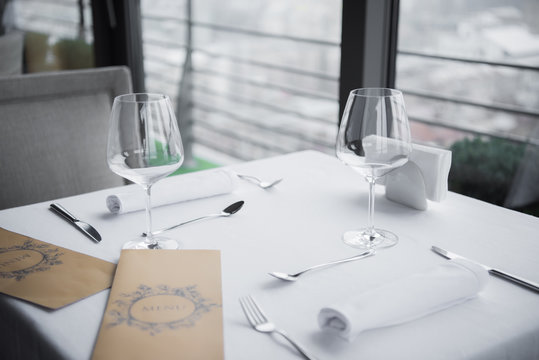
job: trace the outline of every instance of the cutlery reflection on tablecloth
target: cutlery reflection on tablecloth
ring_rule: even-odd
[[[321,309],[318,316],[318,322],[321,329],[326,331],[335,333],[350,341],[354,340],[360,332],[365,330],[404,323],[450,307],[475,297],[485,286],[489,277],[487,271],[480,266],[469,261],[459,259],[449,261],[426,270],[363,292]]]
[[[245,180],[254,184],[263,189],[270,189],[274,187],[276,185],[283,181],[283,178],[280,178],[269,181],[264,181],[254,176],[249,175],[239,174],[237,173],[238,178]]]
[[[205,172],[168,177],[155,185],[152,189],[152,207],[156,207],[191,200],[230,193],[234,190],[236,185],[230,172],[223,170],[217,170],[215,171]],[[128,192],[120,192],[109,195],[106,199],[106,204],[109,211],[115,214],[119,214],[142,210],[145,208],[145,194],[140,188],[130,188]]]

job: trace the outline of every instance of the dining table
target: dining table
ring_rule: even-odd
[[[376,186],[374,224],[397,234],[400,240],[395,246],[378,250],[374,256],[309,272],[294,282],[283,281],[268,275],[271,271],[296,272],[313,265],[357,255],[362,250],[347,246],[342,240],[342,233],[367,225],[368,185],[364,178],[333,156],[313,150],[307,150],[221,167],[232,174],[246,174],[269,180],[283,178],[280,183],[270,189],[263,189],[250,182],[235,178],[233,192],[155,207],[152,211],[154,228],[161,228],[204,215],[219,212],[229,204],[241,200],[246,203],[236,214],[191,223],[166,232],[166,236],[179,240],[183,249],[211,249],[220,251],[221,267],[224,358],[230,360],[252,359],[283,360],[303,358],[296,350],[280,337],[257,332],[249,325],[238,299],[251,294],[272,321],[287,332],[320,360],[371,359],[539,359],[539,293],[492,276],[482,291],[474,298],[428,315],[399,324],[366,330],[350,341],[321,330],[317,320],[320,309],[333,303],[448,261],[430,250],[433,245],[539,283],[539,218],[451,192],[440,202],[429,201],[427,210],[422,211],[391,201],[384,196],[384,186]],[[139,185],[132,184],[117,188],[107,189],[0,211],[0,227],[51,244],[115,263],[119,261],[123,244],[145,232],[145,211],[111,214],[106,207],[106,196],[122,191],[144,191]],[[0,354],[39,359],[90,359],[95,345],[110,290],[104,290],[55,311],[0,293],[3,338]],[[52,202],[60,204],[97,229],[102,237],[101,243],[93,242],[49,209]],[[210,175],[214,169],[175,176],[182,177]],[[396,293],[392,301],[398,304],[400,298]],[[179,186],[178,193],[190,190]],[[152,188],[157,192],[159,182]]]

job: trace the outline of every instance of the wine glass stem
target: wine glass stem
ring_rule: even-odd
[[[375,191],[375,187],[376,179],[372,178],[371,178],[367,180],[369,184],[369,193],[368,214],[368,226],[369,232],[371,236],[371,241],[374,240],[374,236],[375,232],[374,227],[374,213]]]
[[[146,235],[147,233],[146,241],[149,245],[153,245],[153,246],[157,245],[157,241],[155,240],[153,235],[152,232],[152,226],[151,205],[151,184],[144,187],[146,194],[146,222],[147,228]]]

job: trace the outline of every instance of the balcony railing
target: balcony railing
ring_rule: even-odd
[[[242,154],[234,149],[240,148],[232,144],[225,148],[223,143],[204,140],[215,129],[222,137],[238,142],[267,151],[269,155],[311,146],[333,154],[334,137],[330,136],[323,138],[309,134],[309,127],[327,125],[326,133],[336,134],[337,119],[309,114],[274,103],[216,90],[210,86],[195,83],[191,88],[194,93],[224,99],[231,105],[227,108],[217,107],[194,98],[191,104],[199,116],[192,120],[193,127],[198,128],[199,137],[192,140],[242,159],[250,159],[251,154]],[[220,71],[209,68],[200,67],[195,64],[192,70],[194,75],[230,82],[239,86],[244,85],[259,89],[271,89],[315,101],[327,101],[337,103],[336,90],[334,95],[301,89],[287,84],[256,80],[247,75]],[[315,71],[307,71],[296,67],[280,65],[258,60],[249,59],[200,47],[181,45],[147,37],[146,42],[157,46],[176,47],[192,54],[224,59],[232,63],[247,65],[262,69],[270,69],[292,75],[300,75],[339,84],[338,77]],[[414,88],[402,87],[405,95],[426,101],[431,100],[507,114],[531,118],[536,122],[539,118],[539,110],[526,108],[521,106],[499,104],[446,94],[441,94]],[[235,33],[250,37],[255,41],[262,41],[266,39],[276,39],[320,45],[332,48],[338,47],[340,43],[253,31],[235,27],[175,18],[159,17],[144,17],[154,21],[177,21],[192,27],[191,32],[201,28],[214,31]],[[432,117],[425,118],[412,113],[410,117],[411,121],[437,127],[441,127],[472,135],[495,137],[517,142],[536,142],[526,134],[521,134],[476,127]],[[234,110],[236,105],[247,106],[293,117],[303,120],[301,130],[280,127],[268,126]],[[539,72],[539,68],[532,66],[443,56],[407,51],[399,51],[398,56],[415,57],[485,66],[509,68],[514,70]],[[257,133],[279,135],[290,143],[269,144],[257,138]],[[231,130],[238,125],[249,127],[248,139]],[[221,128],[211,120],[213,115],[228,119],[230,126],[220,122]],[[289,121],[299,123],[298,119]]]
[[[402,87],[400,88],[405,95],[416,97],[422,100],[431,100],[451,103],[457,105],[483,109],[489,111],[510,114],[514,116],[522,116],[531,119],[532,127],[539,126],[539,109],[529,108],[514,105],[498,104],[490,102],[473,100],[467,97],[462,97],[445,94],[429,92],[424,90]],[[438,119],[420,117],[411,115],[409,120],[428,125],[449,129],[477,136],[485,136],[502,139],[519,143],[531,143],[539,145],[539,139],[533,138],[533,131],[528,131],[523,134],[517,134],[509,132],[501,132],[484,128],[478,129],[468,126]],[[459,63],[509,69],[520,71],[533,72],[539,74],[539,67],[515,63],[499,62],[466,58],[453,57],[430,54],[411,51],[399,50],[398,55],[403,56],[443,61],[448,62]]]
[[[167,38],[167,33],[151,31],[143,34],[144,45],[158,50],[145,52],[145,68],[148,87],[169,93],[176,102],[179,96],[188,98],[190,119],[186,121],[193,130],[186,140],[217,152],[222,152],[234,158],[246,160],[310,148],[332,154],[338,121],[338,76],[327,72],[308,69],[284,63],[279,64],[263,59],[250,58],[218,49],[204,47],[193,40],[175,41],[183,33],[195,33],[202,30],[231,34],[248,38],[253,42],[271,40],[319,47],[328,51],[339,51],[340,43],[332,41],[265,32],[171,16],[143,14],[143,20],[147,25],[169,23],[184,29]],[[401,90],[409,97],[424,102],[429,101],[450,103],[456,105],[525,118],[536,124],[539,119],[539,110],[522,106],[499,104],[403,86]],[[54,31],[54,36],[63,36],[62,27],[76,29],[81,26],[76,21],[42,11],[39,5],[74,6],[78,2],[65,0],[49,0],[43,1],[17,0],[32,4],[31,9],[22,13],[23,30],[31,30],[44,32]],[[538,142],[530,138],[531,131],[516,133],[475,127],[465,123],[418,115],[411,111],[410,119],[415,122],[474,135],[495,137],[518,142]],[[539,73],[539,67],[524,65],[444,56],[401,50],[397,56],[508,69],[517,71]],[[301,78],[321,86],[301,86],[272,79],[259,79],[250,73],[233,70],[239,66],[278,74],[282,77]],[[230,66],[227,72],[195,61],[197,57],[227,62]],[[190,75],[193,80],[179,92],[186,58],[190,57]],[[267,99],[251,95],[264,91],[282,95],[278,101],[271,97]],[[250,95],[228,90],[234,87],[246,87],[252,90]],[[91,34],[91,20],[83,24],[87,34]],[[212,86],[217,82],[230,84],[224,89]],[[176,56],[163,56],[163,51],[175,51]],[[84,1],[85,11],[89,12],[89,3]],[[321,106],[323,111],[311,110]],[[46,24],[56,23],[55,28]]]
[[[279,64],[261,59],[246,57],[218,49],[201,46],[195,42],[191,43],[188,35],[183,42],[170,40],[155,31],[154,25],[167,22],[183,27],[184,34],[208,31],[223,33],[244,37],[253,42],[274,40],[338,50],[340,45],[336,42],[245,29],[234,26],[227,26],[177,17],[143,14],[143,22],[154,29],[143,36],[144,45],[156,49],[176,49],[184,59],[171,61],[161,57],[159,51],[147,52],[145,56],[146,64],[157,67],[179,68],[190,62],[190,75],[193,80],[187,88],[188,94],[183,93],[178,96],[189,97],[190,125],[192,129],[192,143],[237,159],[246,160],[300,150],[314,148],[329,153],[333,153],[338,120],[338,77],[324,72],[311,70],[283,63]],[[261,79],[253,73],[272,72],[284,76],[299,77],[324,83],[324,90],[319,90],[300,86],[266,76]],[[168,77],[153,71],[146,65],[147,82],[161,78],[159,86],[166,84],[178,92],[182,79]],[[231,65],[228,69],[216,69],[211,63],[203,65],[196,57],[225,62]],[[320,113],[298,108],[297,103],[309,104],[302,107],[314,107],[323,102],[331,110]],[[247,93],[230,91],[235,87],[252,89]],[[252,72],[235,71],[238,66],[248,67]],[[285,97],[290,101],[274,101],[279,96]],[[222,88],[214,84],[228,84]]]

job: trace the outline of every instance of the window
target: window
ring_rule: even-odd
[[[89,0],[50,0],[46,1],[28,0],[9,0],[2,3],[1,14],[3,21],[3,31],[7,34],[19,32],[23,43],[24,51],[24,62],[23,72],[34,72],[84,68],[93,67],[93,38],[91,8]]]
[[[412,122],[412,136],[417,141],[453,149],[453,165],[450,176],[450,189],[501,205],[513,207],[522,206],[523,202],[511,205],[510,192],[512,187],[524,187],[515,183],[515,174],[523,172],[522,168],[534,164],[536,177],[539,158],[530,155],[539,144],[539,52],[539,4],[536,0],[506,1],[463,1],[459,2],[400,0],[399,36],[395,86],[404,91],[409,115]],[[529,200],[534,201],[531,186],[527,194]]]
[[[176,107],[187,155],[183,168],[200,169],[313,148],[333,155],[340,105],[347,99],[346,87],[390,86],[404,91],[414,141],[452,149],[453,165],[450,175],[450,190],[509,207],[539,213],[539,84],[539,2],[532,0],[423,1],[417,0],[319,0],[229,0],[140,0],[141,23],[138,19],[140,1],[130,0],[97,1],[81,0],[12,0],[7,2],[12,8],[4,13],[4,24],[26,31],[27,71],[93,66],[89,63],[72,65],[69,60],[74,53],[93,54],[91,7],[95,15],[96,52],[98,66],[124,64],[131,66],[135,88],[170,95]],[[143,50],[136,44],[141,25]],[[76,56],[91,62],[93,55]]]
[[[225,164],[241,160],[250,160],[310,148],[332,153],[337,130],[340,47],[340,3],[332,0],[318,1],[269,1],[237,0],[230,1],[200,0],[183,2],[143,0],[141,4],[143,25],[144,61],[147,91],[167,92],[177,103],[183,135],[191,140],[194,162],[207,161],[216,164]]]

